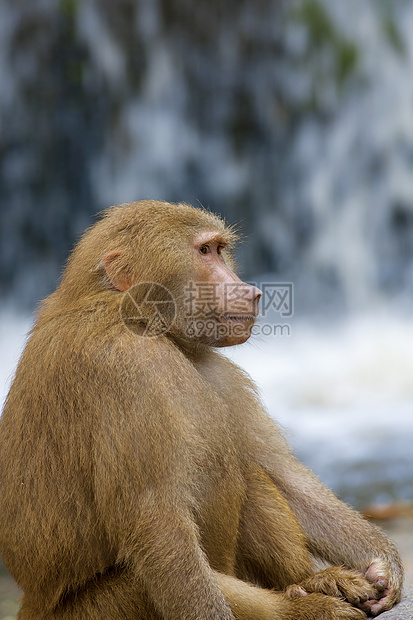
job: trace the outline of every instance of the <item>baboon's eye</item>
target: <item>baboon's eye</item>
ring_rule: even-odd
[[[199,249],[200,253],[205,255],[206,254],[210,251],[210,249],[208,245],[202,245]]]

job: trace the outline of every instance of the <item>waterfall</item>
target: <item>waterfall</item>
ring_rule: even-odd
[[[403,0],[390,3],[376,0],[311,0],[245,2],[202,0],[192,5],[183,0],[124,0],[112,4],[106,0],[32,0],[3,0],[0,7],[0,284],[5,295],[15,294],[29,305],[53,289],[69,248],[97,211],[112,204],[148,197],[200,203],[239,223],[250,242],[241,246],[239,261],[247,278],[265,272],[276,278],[295,280],[300,309],[324,306],[359,308],[409,294],[413,277],[412,251],[413,235],[413,83],[411,79],[413,58],[413,5]]]

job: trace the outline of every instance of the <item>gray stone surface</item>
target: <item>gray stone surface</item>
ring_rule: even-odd
[[[395,607],[391,610],[380,615],[378,618],[384,620],[413,620],[413,586],[405,589],[402,600],[401,600],[400,604]]]

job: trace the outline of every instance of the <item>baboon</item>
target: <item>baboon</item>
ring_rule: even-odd
[[[384,534],[328,491],[310,471],[295,459],[276,425],[268,416],[249,377],[216,349],[247,341],[257,315],[260,290],[237,279],[231,254],[237,233],[219,217],[188,205],[143,201],[110,208],[84,235],[70,257],[58,289],[42,303],[7,398],[0,424],[0,548],[6,565],[24,592],[18,620],[281,620],[360,619],[387,610],[400,600],[403,572],[398,552]],[[329,567],[316,571],[314,558],[321,558]]]

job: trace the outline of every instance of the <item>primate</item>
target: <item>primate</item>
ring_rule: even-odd
[[[220,218],[201,208],[148,200],[110,208],[76,245],[57,290],[42,303],[8,395],[0,423],[0,549],[5,563],[24,592],[18,620],[279,620],[362,619],[389,609],[400,600],[403,572],[398,552],[384,534],[328,491],[310,471],[295,459],[275,423],[269,418],[249,377],[217,349],[247,341],[256,318],[261,291],[236,277],[231,254],[237,233]],[[331,565],[319,572],[314,566],[315,557]]]

